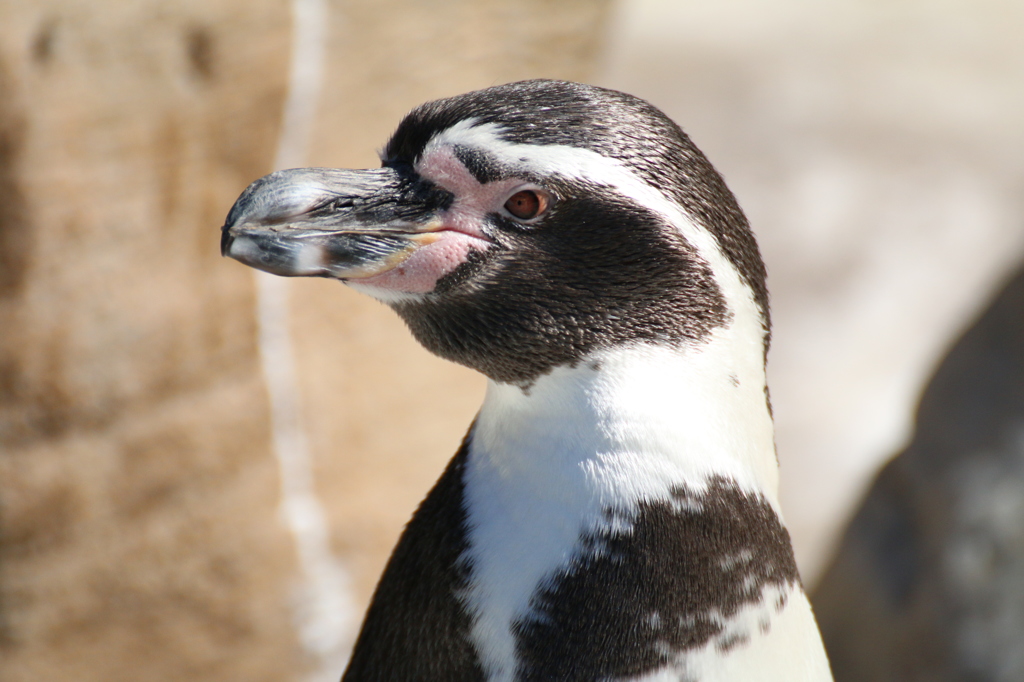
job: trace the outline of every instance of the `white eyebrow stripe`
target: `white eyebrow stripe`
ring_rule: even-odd
[[[503,127],[496,123],[478,123],[476,118],[461,121],[437,134],[425,145],[423,157],[440,147],[467,146],[488,155],[510,168],[519,168],[537,175],[580,180],[611,189],[638,205],[656,213],[678,229],[684,239],[709,266],[730,310],[739,311],[752,306],[752,315],[739,314],[739,318],[754,321],[762,319],[762,312],[754,299],[752,290],[745,284],[736,268],[725,254],[714,235],[699,224],[674,201],[648,183],[620,161],[588,149],[563,145],[542,145],[515,143],[502,138]]]

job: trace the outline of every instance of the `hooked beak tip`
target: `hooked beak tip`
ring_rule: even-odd
[[[222,257],[226,257],[230,255],[230,250],[235,238],[231,233],[227,224],[222,229],[220,244],[220,250]]]

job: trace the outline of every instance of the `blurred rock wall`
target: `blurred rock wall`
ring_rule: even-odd
[[[235,197],[250,181],[271,170],[287,85],[291,16],[284,0],[91,3],[72,0],[9,0],[0,6],[0,674],[5,682],[72,678],[78,680],[296,680],[312,665],[293,628],[295,545],[278,518],[279,484],[271,447],[267,397],[259,369],[252,272],[218,256],[218,227]],[[390,312],[330,281],[292,283],[294,339],[319,492],[333,524],[332,547],[349,568],[360,613],[399,530],[457,445],[483,392],[480,378],[431,357],[415,345]],[[374,166],[376,150],[405,111],[427,99],[525,77],[586,78],[602,35],[606,3],[580,0],[496,2],[329,2],[329,44],[320,113],[312,138],[310,165]]]

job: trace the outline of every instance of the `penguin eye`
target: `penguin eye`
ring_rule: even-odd
[[[525,189],[517,192],[510,197],[503,206],[512,215],[521,220],[529,220],[538,216],[546,211],[548,207],[548,200],[545,195],[535,190],[529,189]]]

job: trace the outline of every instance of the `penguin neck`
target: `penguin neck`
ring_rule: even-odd
[[[597,351],[571,367],[558,367],[526,389],[491,381],[471,438],[471,469],[479,476],[501,482],[499,489],[545,500],[545,505],[561,500],[593,519],[607,509],[629,509],[642,500],[665,499],[680,488],[698,492],[715,479],[724,479],[745,491],[763,496],[778,511],[778,473],[771,416],[767,405],[762,338],[742,340],[734,320],[699,343],[678,347],[638,344]]]

